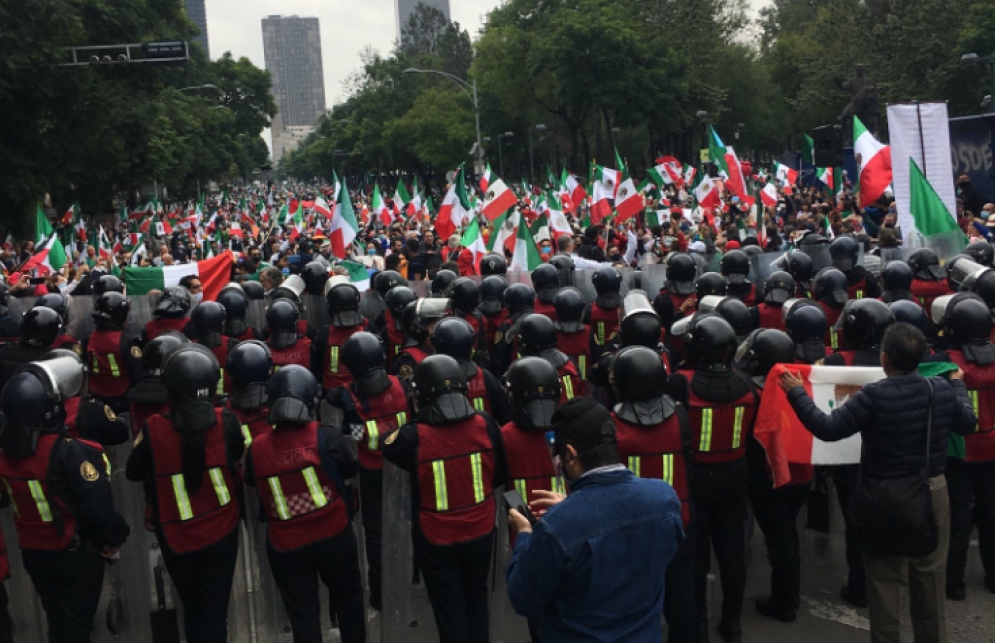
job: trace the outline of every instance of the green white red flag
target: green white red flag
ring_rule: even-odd
[[[493,221],[506,212],[516,204],[518,200],[514,192],[507,186],[503,180],[495,176],[494,180],[489,185],[483,200],[482,212],[487,219]]]
[[[214,300],[229,280],[233,257],[232,252],[226,251],[217,256],[203,261],[156,267],[125,267],[124,273],[129,295],[141,295],[153,290],[162,290],[167,287],[179,285],[181,279],[189,275],[198,276],[202,282],[205,300]]]
[[[854,155],[859,164],[859,199],[861,207],[866,207],[879,199],[892,181],[893,176],[892,172],[890,147],[882,144],[869,132],[859,118],[854,116],[853,132],[854,138]]]
[[[331,216],[329,239],[333,255],[341,259],[346,258],[346,252],[357,236],[359,228],[344,178]]]
[[[535,241],[528,227],[522,223],[519,223],[516,237],[515,237],[513,254],[509,269],[530,272],[543,263]]]
[[[476,217],[473,217],[471,222],[462,236],[460,243],[466,250],[472,253],[473,259],[473,264],[477,273],[479,273],[480,261],[487,252],[487,248],[480,232],[479,223]]]
[[[461,165],[448,189],[438,213],[435,225],[437,235],[443,241],[456,232],[463,224],[470,214],[471,210],[470,202],[466,192],[464,167]]]

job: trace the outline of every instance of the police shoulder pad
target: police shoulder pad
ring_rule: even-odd
[[[73,344],[72,349],[77,355],[82,356],[83,353],[81,344]]]
[[[84,461],[80,467],[80,474],[83,480],[90,482],[96,481],[99,477],[99,473],[95,467],[88,461]]]
[[[131,355],[136,359],[140,359],[143,355],[142,350],[139,346],[133,346],[130,351]]]
[[[117,417],[112,409],[108,406],[104,405],[103,409],[106,417],[108,421],[112,422],[116,422]]]
[[[384,443],[387,445],[391,445],[396,439],[400,431],[396,430],[389,434],[386,438]]]
[[[409,365],[405,364],[400,367],[399,372],[399,376],[404,379],[411,379],[413,372],[413,368]]]

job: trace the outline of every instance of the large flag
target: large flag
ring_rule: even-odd
[[[61,270],[67,259],[64,247],[58,237],[55,233],[50,233],[47,239],[43,239],[43,243],[39,244],[31,258],[21,266],[21,271],[26,272],[32,269],[37,269],[44,274]]]
[[[699,184],[694,190],[694,195],[700,207],[705,208],[714,208],[719,206],[721,202],[717,187],[711,177],[705,175]]]
[[[938,234],[953,232],[960,229],[954,217],[920,169],[914,159],[910,158],[910,210],[915,222],[916,230],[927,237]]]
[[[777,191],[773,183],[767,183],[760,192],[760,197],[763,205],[767,207],[775,207],[777,203]]]
[[[353,242],[357,235],[359,228],[345,181],[343,181],[332,213],[329,236],[333,255],[343,260],[346,255],[346,250]]]
[[[573,233],[564,213],[564,208],[554,192],[550,191],[547,195],[547,210],[546,214],[549,220],[550,232],[555,239],[564,234],[572,236]]]
[[[39,204],[36,209],[36,228],[35,241],[36,245],[40,245],[45,240],[52,235],[53,229],[47,215],[41,205]]]
[[[464,168],[462,164],[448,189],[436,218],[435,228],[438,236],[443,242],[453,234],[461,227],[472,209],[466,192]]]
[[[492,170],[488,162],[485,171],[481,177],[479,185],[482,192],[486,193],[489,185],[498,179],[496,175]]]
[[[532,237],[537,244],[545,240],[551,240],[550,229],[548,214],[548,207],[543,210],[530,227],[530,232]]]
[[[487,246],[489,251],[493,252],[495,251],[499,252],[502,245],[510,252],[513,253],[515,249],[517,231],[522,217],[520,212],[516,209],[498,217],[493,223],[494,230],[490,236]]]
[[[462,236],[460,243],[466,250],[472,253],[475,270],[479,273],[480,260],[488,252],[479,228],[479,223],[476,217],[473,217],[471,222]]]
[[[779,162],[775,162],[775,174],[776,178],[782,187],[790,187],[796,184],[798,175],[798,171],[790,167]]]
[[[729,170],[726,158],[726,147],[719,137],[717,133],[711,125],[709,125],[709,158],[710,162],[716,165],[720,177],[725,181],[729,176]]]
[[[530,272],[543,263],[534,239],[527,226],[519,223],[515,241],[513,254],[509,269]]]
[[[892,172],[890,148],[882,144],[870,133],[859,119],[854,115],[853,133],[854,137],[854,155],[859,160],[860,206],[865,207],[875,202],[883,195],[885,190],[892,181]]]
[[[495,176],[493,181],[489,185],[484,197],[482,209],[483,214],[491,221],[493,221],[514,206],[518,200],[512,190],[505,184],[503,180]]]
[[[197,262],[157,267],[125,267],[124,275],[129,295],[143,295],[152,290],[162,290],[167,287],[179,285],[180,280],[184,277],[190,275],[198,276],[202,282],[205,300],[214,300],[228,282],[234,255],[226,251],[213,258]]]
[[[587,197],[587,193],[576,176],[570,173],[564,168],[561,181],[568,194],[570,203],[574,209],[580,205]]]
[[[803,134],[801,157],[802,161],[811,165],[815,165],[815,156],[814,141],[811,136],[807,134]]]
[[[611,215],[612,204],[619,181],[620,173],[616,170],[595,165],[593,180],[591,215],[592,224],[598,225],[602,219]]]
[[[358,262],[345,260],[338,264],[345,268],[349,274],[349,280],[361,293],[370,289],[370,281],[369,272],[364,264]]]
[[[644,209],[644,202],[641,194],[637,189],[632,179],[627,172],[622,172],[622,180],[617,193],[615,201],[615,208],[618,214],[618,222],[624,221],[634,216]]]
[[[390,210],[386,205],[379,190],[379,184],[375,184],[371,209],[375,217],[379,218],[381,222],[385,227],[389,227],[393,221],[393,216]]]

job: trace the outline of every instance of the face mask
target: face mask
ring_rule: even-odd
[[[551,253],[551,248],[546,246],[541,247],[541,252],[543,255],[547,255]]]
[[[375,255],[376,254],[376,250],[373,248],[368,248],[367,250],[367,254],[371,256]]]
[[[68,286],[69,284],[64,282],[62,283],[57,284],[57,286],[60,291],[64,291]]]
[[[193,302],[195,306],[200,304],[203,300],[203,291],[196,293],[192,293],[191,296]]]

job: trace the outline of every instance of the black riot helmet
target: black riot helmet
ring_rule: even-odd
[[[189,339],[181,333],[173,331],[168,331],[161,334],[146,344],[142,350],[142,366],[145,375],[157,376],[161,375],[161,370],[166,357],[171,351],[184,344],[189,343]]]
[[[850,272],[857,264],[859,253],[859,246],[856,240],[849,236],[839,236],[832,241],[830,245],[829,251],[833,266],[835,268],[846,274]]]
[[[574,271],[575,267],[573,259],[569,255],[563,254],[555,254],[549,260],[549,264],[555,267],[559,271],[563,271],[570,272]]]
[[[260,408],[267,403],[266,388],[274,368],[271,351],[265,343],[257,340],[249,340],[238,343],[229,353],[225,367],[227,373],[231,376],[234,389],[230,399],[235,407],[247,410]]]
[[[519,344],[522,355],[536,356],[547,350],[557,349],[557,337],[554,324],[550,318],[544,315],[536,314],[531,314],[524,317],[519,324]]]
[[[826,268],[819,272],[813,282],[813,294],[815,299],[836,308],[842,308],[848,300],[847,288],[848,284],[846,277],[842,272],[834,268]]]
[[[62,320],[64,327],[68,322],[70,300],[69,295],[61,293],[47,293],[39,297],[35,302],[34,307],[40,307],[38,306],[49,308],[55,311]]]
[[[512,416],[517,424],[524,429],[550,429],[552,425],[552,417],[558,405],[561,392],[561,383],[556,369],[546,360],[538,357],[522,357],[512,363],[505,375],[505,385],[512,408]]]
[[[745,342],[741,345],[737,354],[738,361],[745,360],[746,369],[751,377],[765,377],[776,363],[795,363],[795,344],[788,334],[777,329],[761,328],[751,333]]]
[[[557,330],[568,333],[574,333],[582,331],[584,326],[582,319],[586,303],[582,292],[574,287],[564,287],[557,292],[553,300],[553,304],[557,317],[555,324]]]
[[[980,239],[970,243],[965,247],[963,252],[971,257],[977,263],[983,266],[992,267],[995,262],[995,248],[987,241]]]
[[[648,348],[641,346],[621,348],[611,362],[609,378],[619,403],[615,408],[616,416],[625,421],[644,426],[658,425],[675,412],[675,403],[669,398],[664,396],[667,374],[659,354]]]
[[[326,303],[326,308],[333,326],[338,327],[354,327],[363,324],[363,318],[359,312],[361,297],[359,290],[350,283],[340,283],[333,286],[325,295]]]
[[[219,362],[211,350],[199,344],[187,343],[168,351],[162,366],[161,381],[167,392],[170,401],[174,404],[205,401],[210,402],[214,398],[221,375]]]
[[[480,304],[480,288],[475,281],[466,277],[461,277],[454,281],[450,286],[447,295],[450,299],[455,313],[461,315],[467,315],[475,312]]]
[[[250,300],[262,300],[265,296],[265,290],[260,282],[249,280],[250,281],[245,281],[241,284],[246,297]]]
[[[749,258],[747,254],[740,250],[732,250],[724,254],[720,262],[721,275],[725,277],[729,284],[737,285],[749,283]]]
[[[926,248],[920,248],[912,253],[908,258],[907,262],[914,275],[917,279],[929,281],[937,281],[946,277],[946,270],[940,265],[939,260],[936,254],[932,249]]]
[[[107,292],[111,292],[124,293],[124,285],[119,278],[112,275],[104,274],[97,279],[92,285],[93,294],[98,297]]]
[[[100,296],[94,304],[94,311],[91,316],[96,320],[105,320],[110,322],[120,329],[124,329],[131,307],[130,302],[126,296],[115,291],[110,291]]]
[[[455,359],[447,355],[432,355],[425,358],[415,369],[411,380],[412,392],[415,413],[418,419],[429,424],[443,424],[455,422],[471,417],[476,413],[467,397],[468,390],[467,381],[464,371]]]
[[[189,290],[182,286],[172,286],[165,289],[159,302],[154,312],[154,316],[175,317],[183,317],[190,311],[192,304],[192,298]]]
[[[764,302],[769,305],[776,306],[781,306],[789,299],[795,296],[796,290],[796,284],[794,279],[788,272],[782,271],[776,271],[766,278],[764,286]]]
[[[62,331],[63,325],[62,320],[58,313],[50,308],[36,306],[23,315],[20,322],[20,343],[39,348],[46,348],[51,346]]]
[[[976,278],[970,288],[971,291],[979,295],[994,312],[995,310],[995,271],[985,271]]]
[[[885,297],[893,301],[900,299],[912,299],[911,286],[913,278],[913,272],[907,263],[897,260],[893,260],[885,264],[881,272],[882,288],[885,293]]]
[[[509,313],[513,316],[528,311],[532,311],[534,307],[535,294],[529,286],[523,283],[517,283],[508,286],[504,293],[504,299]]]
[[[374,279],[374,285],[375,289],[382,297],[386,297],[387,293],[392,289],[398,286],[408,286],[408,281],[396,271],[392,270],[386,270],[378,273]]]
[[[479,309],[482,314],[490,316],[498,314],[504,307],[504,296],[508,287],[507,283],[503,277],[494,275],[484,278],[480,286],[480,291],[481,301]]]
[[[696,370],[718,372],[729,371],[738,346],[735,330],[726,320],[714,313],[699,314],[694,316],[689,324],[684,340],[689,360],[694,366]]]
[[[224,331],[225,335],[235,337],[245,332],[249,328],[246,318],[248,307],[248,299],[242,287],[236,283],[230,283],[223,288],[217,298],[217,302],[225,308],[225,324]]]
[[[194,309],[191,318],[197,337],[204,345],[215,346],[220,343],[226,317],[226,310],[222,305],[214,301],[204,301]]]
[[[751,314],[749,308],[740,300],[734,297],[724,297],[718,304],[715,309],[715,313],[727,321],[733,328],[737,337],[737,347],[754,328]]]
[[[925,312],[921,306],[915,301],[908,299],[899,299],[892,302],[888,305],[894,316],[896,322],[907,323],[913,325],[925,334],[928,326],[928,320]]]
[[[343,362],[354,380],[352,385],[355,391],[365,398],[375,397],[391,386],[391,381],[386,371],[386,359],[381,339],[369,332],[361,331],[350,336],[343,345],[340,354]]]
[[[690,254],[680,252],[670,253],[666,260],[666,287],[669,293],[684,296],[692,294],[695,290],[695,280],[697,276],[697,267],[693,258]]]
[[[796,283],[806,282],[811,280],[815,272],[813,263],[811,257],[804,252],[798,251],[793,251],[785,255],[783,262],[783,269],[791,275],[795,279]]]
[[[270,294],[272,301],[283,299],[288,300],[295,304],[299,309],[303,309],[303,303],[302,296],[305,292],[306,287],[302,278],[296,274],[292,274],[283,281]]]
[[[548,264],[541,264],[534,269],[531,276],[533,285],[537,297],[541,302],[548,303],[552,303],[556,293],[560,286],[559,273],[555,266]]]
[[[14,457],[31,455],[35,450],[37,431],[59,427],[65,421],[66,415],[62,397],[44,372],[33,368],[34,364],[29,364],[15,373],[7,383],[0,394],[0,409],[3,415],[0,427],[0,447],[5,453]]]
[[[508,269],[506,260],[504,256],[494,252],[485,255],[480,262],[480,273],[483,277],[494,275],[506,275]]]
[[[946,263],[948,284],[952,290],[967,290],[964,282],[972,277],[971,270],[966,266],[976,267],[976,269],[983,269],[984,268],[972,260],[974,259],[965,253],[960,253],[949,258]],[[962,260],[966,263],[958,270],[957,263]]]
[[[395,330],[403,330],[402,317],[403,319],[403,312],[407,305],[417,300],[418,298],[415,292],[407,286],[400,285],[392,288],[385,296],[385,303],[393,318],[395,323]]]
[[[702,275],[697,281],[695,285],[696,300],[700,301],[707,296],[726,296],[728,286],[726,281],[719,273],[709,272]]]
[[[623,301],[620,313],[619,339],[622,346],[644,346],[655,349],[659,345],[662,332],[662,324],[659,316],[654,309],[645,292],[641,290],[630,290]]]
[[[279,299],[272,303],[266,312],[266,321],[269,332],[268,343],[276,349],[283,349],[293,345],[297,340],[297,328],[300,314],[297,306],[289,300]]]
[[[825,335],[828,325],[826,314],[818,304],[810,300],[798,300],[789,306],[785,306],[786,312],[784,316],[785,329],[796,346],[795,357],[805,363],[813,363],[825,357]]]
[[[321,262],[313,261],[306,264],[301,274],[305,284],[305,290],[308,294],[319,295],[323,295],[325,284],[329,278],[328,271]]]
[[[432,324],[450,314],[450,303],[448,299],[442,298],[423,298],[412,302],[406,305],[401,317],[404,330],[409,337],[420,343],[424,343],[430,336]]]
[[[848,302],[842,316],[842,324],[844,340],[847,348],[854,350],[879,350],[886,330],[895,320],[894,314],[886,304],[875,299],[861,299]]]
[[[615,308],[619,306],[621,302],[621,297],[620,293],[622,282],[622,276],[616,268],[609,266],[602,266],[596,270],[592,278],[592,282],[597,294],[594,302],[603,308]]]
[[[433,347],[438,354],[448,355],[461,362],[467,362],[472,358],[476,335],[474,329],[465,319],[457,317],[449,317],[438,321],[431,334]]]
[[[987,305],[974,293],[959,293],[951,296],[938,298],[934,304],[934,320],[937,315],[936,308],[942,308],[942,324],[945,335],[952,345],[960,348],[969,362],[985,365],[995,362],[995,349],[990,342],[992,326],[992,315]]]
[[[449,269],[443,269],[438,271],[431,281],[431,291],[432,297],[444,297],[449,286],[459,278],[458,274]]]
[[[311,421],[319,399],[320,387],[313,373],[303,366],[294,364],[283,367],[272,376],[267,384],[266,393],[269,405],[268,421],[275,425],[282,423],[306,423]]]

